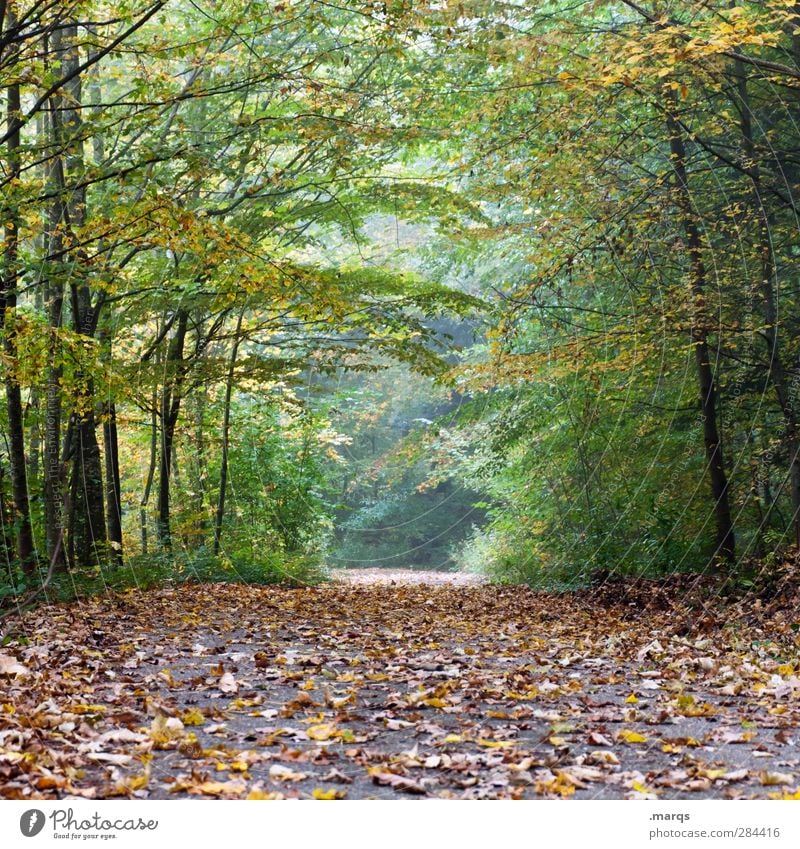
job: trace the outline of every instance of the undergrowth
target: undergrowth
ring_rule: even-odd
[[[45,587],[46,568],[32,576],[26,575],[12,564],[7,566],[0,578],[0,612],[17,607],[20,601],[31,597],[35,603],[62,602],[99,595],[105,592],[191,582],[204,583],[237,583],[249,585],[283,584],[289,586],[310,586],[327,580],[327,574],[318,556],[277,551],[261,553],[258,557],[232,556],[216,556],[205,550],[189,552],[175,551],[128,557],[121,563],[112,561],[91,569],[70,569],[55,574]]]

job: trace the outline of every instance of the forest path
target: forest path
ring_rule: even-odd
[[[464,572],[454,572],[414,569],[371,568],[367,569],[338,569],[331,571],[334,582],[358,586],[386,585],[391,586],[408,585],[455,586],[479,586],[486,582],[482,576]]]
[[[683,616],[649,607],[643,598],[602,602],[589,593],[555,597],[515,587],[333,584],[305,589],[227,585],[186,585],[126,593],[27,613],[15,626],[16,637],[0,650],[0,795],[10,798],[127,797],[322,798],[685,798],[790,796],[800,791],[800,752],[796,735],[800,709],[795,622],[771,621],[768,631],[784,642],[769,642],[764,630],[741,623],[707,624],[708,633],[687,633]]]

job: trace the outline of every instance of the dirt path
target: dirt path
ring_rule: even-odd
[[[482,585],[485,581],[481,576],[464,572],[451,572],[411,569],[389,569],[375,568],[373,569],[343,569],[333,570],[332,577],[335,582],[348,585],[365,586],[383,585],[387,586],[410,585],[452,586],[462,587]]]
[[[132,593],[73,606],[42,608],[17,624],[17,638],[0,650],[0,795],[8,798],[84,796],[282,798],[685,798],[790,796],[800,791],[800,689],[796,640],[787,622],[785,634],[759,634],[730,622],[710,634],[677,636],[676,616],[625,603],[601,605],[588,597],[551,597],[517,588],[358,581],[300,590],[208,584]]]

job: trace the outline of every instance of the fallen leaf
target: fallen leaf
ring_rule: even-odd
[[[232,673],[226,671],[219,679],[217,687],[223,694],[234,694],[238,692],[239,686]]]
[[[625,729],[618,732],[617,737],[618,739],[630,744],[647,742],[647,737],[638,732]]]
[[[275,763],[269,770],[269,775],[271,779],[279,781],[290,782],[297,782],[305,780],[308,777],[307,773],[297,772],[287,767]]]
[[[405,776],[387,772],[370,770],[370,774],[373,782],[379,785],[388,786],[396,790],[413,794],[424,795],[428,792],[422,784],[411,779]]]
[[[319,800],[335,800],[344,799],[347,794],[345,790],[333,788],[327,790],[323,790],[320,788],[316,788],[312,794],[313,798]]]
[[[28,668],[21,664],[14,658],[0,653],[0,674],[11,676],[27,676],[31,673]]]

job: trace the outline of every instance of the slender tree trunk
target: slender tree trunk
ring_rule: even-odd
[[[16,556],[12,541],[11,526],[5,499],[5,468],[0,464],[0,532],[2,535],[0,542],[0,548],[6,569],[8,571]]]
[[[79,371],[75,374],[76,392],[73,415],[74,441],[72,460],[70,527],[70,549],[74,554],[77,566],[100,565],[106,554],[106,530],[102,460],[97,435],[94,383],[91,373]],[[65,175],[70,183],[82,180],[86,172],[83,152],[81,107],[82,101],[82,79],[77,71],[80,62],[77,27],[73,24],[64,28],[65,48],[64,68],[67,76],[72,75],[65,87],[64,132],[67,166]],[[95,335],[100,308],[92,305],[92,295],[87,279],[88,271],[85,253],[78,248],[72,256],[70,284],[71,302],[74,329],[78,334],[90,338]],[[64,189],[68,191],[69,200],[66,206],[66,222],[71,234],[83,227],[86,221],[86,188],[73,188],[65,181]]]
[[[0,302],[0,328],[3,333],[3,344],[7,361],[4,376],[8,422],[12,494],[15,520],[17,557],[21,567],[26,573],[32,574],[36,567],[35,549],[30,514],[27,478],[24,423],[21,388],[16,371],[17,356],[16,315],[18,275],[19,215],[14,193],[20,174],[20,132],[12,129],[7,140],[7,164],[10,187],[10,202],[4,213],[5,231],[4,260],[5,264]],[[21,110],[19,83],[12,83],[7,90],[7,126],[13,129]],[[7,21],[11,28],[16,22],[13,13],[9,9]]]
[[[197,523],[197,531],[194,543],[198,548],[205,545],[205,535],[207,528],[207,522],[204,514],[207,494],[207,467],[208,463],[205,434],[205,418],[208,397],[206,387],[201,385],[195,395],[194,419],[195,423],[194,442],[193,480],[192,485],[195,492],[195,507],[198,518]]]
[[[230,357],[225,390],[222,432],[222,451],[219,483],[218,500],[215,519],[213,552],[216,557],[220,552],[220,545],[225,508],[228,473],[231,402],[235,371],[235,366],[241,341],[241,330],[244,310],[239,313],[232,350]]]
[[[170,484],[175,432],[182,399],[182,387],[185,367],[184,358],[184,349],[187,332],[189,315],[187,310],[179,309],[175,332],[168,349],[165,366],[166,375],[160,403],[161,435],[160,468],[158,498],[158,536],[160,545],[164,548],[171,548]]]
[[[158,390],[154,388],[152,398],[150,452],[148,469],[140,505],[140,526],[142,555],[146,555],[148,551],[148,533],[147,510],[154,480],[158,454]]]
[[[115,403],[111,401],[104,405],[104,437],[106,485],[106,506],[108,539],[111,544],[114,559],[121,563],[123,552],[121,486],[119,462],[119,446]]]
[[[686,168],[687,155],[681,128],[673,112],[668,109],[667,122],[670,140],[672,165],[676,180],[676,193],[689,253],[690,267],[689,271],[692,302],[692,320],[691,335],[695,356],[707,467],[711,486],[716,536],[715,554],[730,568],[735,564],[735,539],[729,499],[729,489],[717,416],[717,393],[708,342],[708,319],[705,295],[707,275],[703,257],[703,244],[693,206]]]
[[[109,555],[120,564],[123,558],[121,483],[119,463],[119,446],[116,405],[113,397],[108,396],[103,400],[102,409],[106,513],[106,523],[109,546]],[[99,121],[103,114],[101,81],[96,64],[88,73],[87,89],[91,116]],[[111,320],[106,306],[104,323],[100,332],[100,342],[105,361],[111,363],[113,356],[113,336]],[[92,136],[93,164],[98,168],[103,167],[105,156],[104,134],[96,131]],[[94,39],[97,35],[97,28],[89,25],[88,30]],[[101,239],[98,255],[106,245]],[[96,59],[96,54],[91,54],[92,60]]]
[[[64,285],[60,272],[56,270],[50,273],[45,281],[44,298],[50,332],[48,344],[43,443],[44,515],[48,557],[58,571],[65,567],[65,549],[63,542],[65,524],[64,483],[64,470],[61,457],[61,428],[62,410],[61,383],[63,371],[58,333],[63,321]],[[59,189],[63,183],[63,164],[60,152],[61,138],[61,111],[63,94],[57,93],[50,98],[48,110],[43,126],[47,142],[55,149],[46,166],[46,181],[53,198],[50,208],[47,228],[46,255],[61,257],[64,245],[62,223],[64,219],[64,201]],[[56,72],[60,73],[62,47],[60,30],[56,28],[50,38],[50,44],[44,46],[44,54],[54,56]]]
[[[102,405],[103,441],[103,451],[105,479],[106,525],[109,544],[109,555],[118,562],[122,561],[123,552],[121,487],[119,463],[119,446],[117,424],[116,405],[112,399],[106,399]],[[100,343],[106,360],[110,362],[112,354],[112,341],[110,331],[106,327],[100,334]]]
[[[41,485],[42,473],[42,398],[41,385],[36,383],[30,389],[27,407],[27,411],[30,422],[28,440],[27,472],[29,487],[29,496],[32,502],[43,503],[43,494]],[[40,228],[33,238],[34,250],[37,255],[44,256],[47,250],[47,228]],[[33,301],[35,312],[39,315],[46,315],[43,285],[38,285],[33,292]],[[39,141],[46,138],[45,112],[39,112],[35,118],[35,136]],[[43,182],[47,183],[47,168],[44,163],[37,171]],[[35,492],[31,494],[31,487],[35,487]],[[42,549],[46,550],[45,544]]]

